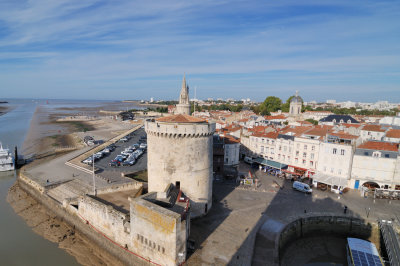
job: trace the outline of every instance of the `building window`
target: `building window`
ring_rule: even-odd
[[[304,150],[307,150],[307,145],[304,145]]]
[[[263,144],[265,140],[266,139],[262,139]]]
[[[327,171],[327,167],[325,165],[324,170],[325,173]]]
[[[287,147],[285,145],[283,148],[284,152],[286,152],[287,151]]]
[[[280,147],[279,145],[279,151],[283,150],[282,149],[281,145]]]
[[[280,159],[281,155],[279,153],[278,155],[278,159]]]
[[[313,159],[314,159],[314,153],[311,153],[310,158]]]
[[[261,151],[263,154],[264,150],[264,146],[261,146]]]
[[[274,140],[271,140],[271,144],[273,145],[274,144]]]
[[[343,149],[341,149],[341,155],[345,155],[345,150]]]
[[[269,147],[266,147],[265,149],[265,153],[268,153],[269,151]]]
[[[295,158],[295,163],[298,163],[298,158]]]
[[[385,154],[385,158],[389,158],[389,154]]]
[[[274,148],[271,148],[271,154],[274,154]]]
[[[269,144],[269,140],[267,139],[266,143]]]
[[[303,158],[304,158],[308,155],[307,154],[305,151],[303,154]]]
[[[296,151],[296,156],[299,156],[299,151]]]
[[[368,152],[364,152],[364,155],[368,156]]]
[[[374,153],[373,151],[372,156],[377,158],[380,157],[381,157],[381,153],[377,151],[375,152]]]
[[[303,165],[307,164],[306,163],[306,160],[302,160]]]
[[[337,154],[337,149],[335,147],[333,150],[333,154]]]
[[[338,169],[338,174],[341,175],[341,169]]]
[[[312,168],[313,164],[313,161],[310,161],[310,165]]]
[[[315,146],[313,144],[312,149],[313,152],[315,150]]]
[[[290,161],[290,156],[287,157],[288,161]]]

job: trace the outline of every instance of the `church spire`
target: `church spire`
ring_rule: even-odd
[[[189,87],[186,82],[185,74],[184,74],[182,82],[182,86],[179,98],[179,104],[176,105],[176,109],[175,114],[181,114],[190,115],[190,111],[189,92]]]
[[[186,80],[185,75],[184,73],[182,84],[182,86],[179,99],[179,103],[182,104],[189,104],[189,88],[186,83]]]

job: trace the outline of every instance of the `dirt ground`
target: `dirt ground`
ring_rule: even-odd
[[[16,184],[10,188],[7,198],[7,200],[18,215],[22,217],[31,229],[36,233],[49,240],[58,244],[59,248],[65,249],[70,254],[75,257],[80,264],[85,265],[123,265],[123,263],[100,248],[87,239],[85,236],[74,230],[71,226],[60,220],[57,216],[46,209],[31,197]]]

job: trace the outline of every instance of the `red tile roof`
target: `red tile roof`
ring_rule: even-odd
[[[270,132],[266,133],[256,132],[258,133],[254,133],[252,136],[258,137],[262,137],[266,138],[275,139],[278,137],[279,133],[277,132]]]
[[[275,116],[265,116],[263,117],[267,120],[274,120],[276,119],[281,120],[285,120],[286,118],[286,116],[282,115],[277,115]]]
[[[381,132],[385,132],[386,130],[381,128],[381,126],[380,125],[376,125],[368,124],[364,126],[361,130],[368,131]]]
[[[290,133],[290,132],[294,133],[295,136],[299,136],[303,133],[308,130],[310,130],[310,127],[306,126],[298,126],[296,127],[287,127],[283,129],[280,133],[283,134]]]
[[[391,129],[386,133],[386,137],[391,138],[400,138],[400,129]]]
[[[394,151],[398,151],[398,145],[400,144],[394,143],[385,142],[373,141],[370,141],[363,143],[356,148],[364,149],[377,150]]]
[[[347,128],[353,127],[358,128],[362,125],[360,124],[354,124],[342,123],[341,125]]]
[[[161,122],[181,123],[202,123],[207,122],[205,119],[199,118],[184,114],[179,114],[175,115],[163,117],[156,119],[156,121]]]
[[[359,136],[350,134],[343,132],[337,132],[335,133],[329,133],[329,135],[332,135],[338,137],[342,139],[355,139],[359,138]]]

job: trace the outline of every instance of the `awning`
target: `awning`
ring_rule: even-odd
[[[334,176],[318,173],[312,177],[314,181],[325,184],[333,186],[335,185],[337,186],[341,186],[346,187],[348,183],[348,180],[345,178]]]
[[[267,166],[278,169],[284,169],[288,167],[288,165],[287,164],[283,164],[272,160],[268,160],[260,157],[259,158],[253,159],[253,162],[257,163],[261,165]]]

